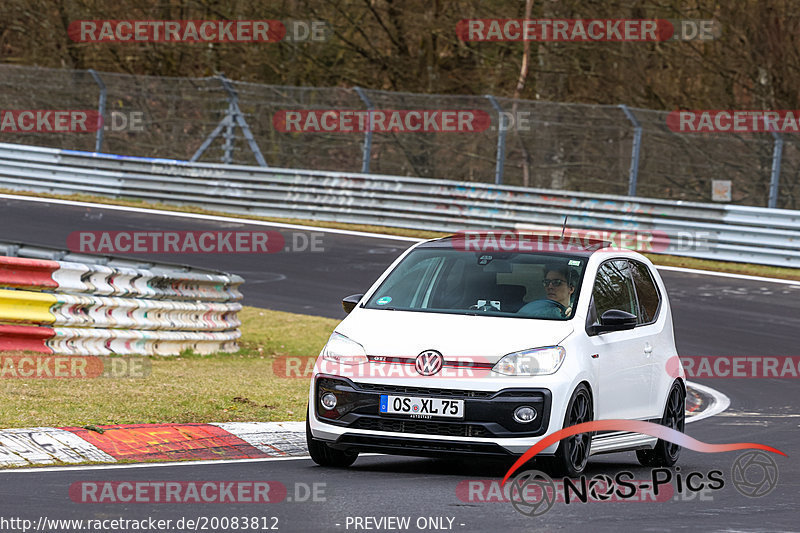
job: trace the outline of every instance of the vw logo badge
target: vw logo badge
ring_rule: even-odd
[[[429,376],[436,374],[442,369],[443,363],[443,358],[442,354],[434,350],[427,350],[418,355],[415,361],[415,369],[420,375]]]

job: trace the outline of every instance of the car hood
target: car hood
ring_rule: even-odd
[[[457,358],[479,358],[486,362],[494,363],[506,354],[526,349],[560,344],[572,331],[573,327],[570,321],[545,320],[484,316],[454,315],[441,313],[379,310],[360,308],[351,314],[336,328],[337,332],[361,344],[369,356],[407,357],[412,358],[426,350],[438,350],[446,359]]]

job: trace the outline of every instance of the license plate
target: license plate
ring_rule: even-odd
[[[381,395],[380,408],[380,413],[408,415],[412,417],[426,418],[431,417],[464,418],[464,401],[436,398],[423,398],[402,396],[386,395]]]

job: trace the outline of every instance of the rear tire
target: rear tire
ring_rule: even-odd
[[[684,433],[685,427],[685,394],[682,385],[676,381],[673,385],[668,396],[663,415],[660,424]],[[650,450],[639,450],[635,453],[640,464],[649,467],[670,467],[676,464],[681,450],[679,445],[659,439],[654,449]]]
[[[341,468],[348,467],[354,463],[358,456],[358,452],[346,452],[330,448],[326,443],[313,438],[310,427],[308,410],[307,412],[306,427],[306,437],[307,445],[311,458],[317,465],[327,467],[337,467]]]
[[[554,456],[545,460],[547,466],[554,476],[578,478],[584,471],[588,461],[591,445],[592,433],[584,433],[565,438],[561,441]],[[567,406],[564,423],[564,428],[593,420],[593,406],[591,394],[585,384],[580,384],[574,392]]]

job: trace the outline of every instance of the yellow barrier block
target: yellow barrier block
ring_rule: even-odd
[[[51,306],[57,302],[56,297],[51,294],[28,291],[0,289],[0,321],[4,322],[46,324],[53,324],[56,318],[50,311]]]

